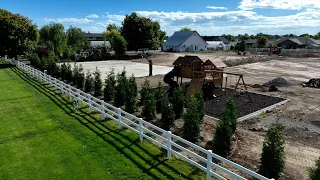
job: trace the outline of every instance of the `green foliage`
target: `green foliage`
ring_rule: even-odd
[[[177,119],[181,118],[183,113],[184,107],[184,90],[180,87],[178,87],[174,89],[173,92],[172,99],[171,97],[170,101],[173,105],[173,109],[176,116],[175,118]]]
[[[108,74],[106,79],[105,80],[104,96],[104,100],[107,101],[112,101],[114,98],[115,94],[115,90],[116,82],[117,82],[115,78],[114,69],[112,69]]]
[[[191,28],[185,27],[180,30],[181,31],[191,31]]]
[[[81,30],[81,28],[72,27],[72,25],[67,31],[66,33],[67,37],[67,45],[72,48],[74,52],[79,53],[84,50],[88,49],[89,47],[89,42],[85,36],[85,32]]]
[[[94,73],[94,96],[98,97],[102,95],[102,86],[101,73],[98,69],[97,67]]]
[[[284,128],[282,125],[278,124],[273,124],[269,129],[266,136],[264,141],[263,146],[261,157],[261,165],[259,171],[260,174],[266,177],[278,179],[280,175],[284,168],[285,163],[284,148],[284,140],[282,135],[283,133]]]
[[[319,180],[320,178],[320,156],[316,162],[315,167],[309,169],[309,179],[312,180]]]
[[[89,72],[91,71],[87,71],[85,79],[84,91],[87,93],[89,93],[93,91],[94,89],[94,79],[91,73]]]
[[[173,106],[169,101],[167,95],[168,94],[166,94],[161,97],[161,121],[165,130],[169,130],[170,128],[173,124],[175,119],[175,115],[173,110]]]
[[[120,107],[124,105],[125,99],[125,92],[127,87],[127,83],[126,72],[124,68],[121,74],[117,74],[117,84],[115,88],[115,95],[114,104],[116,107]]]
[[[69,81],[67,82],[72,82],[73,78],[72,76],[73,74],[71,66],[72,65],[68,62],[66,65],[66,73],[65,71],[66,79],[65,80]]]
[[[153,22],[150,18],[144,17],[140,17],[134,12],[130,15],[126,15],[126,16],[122,24],[121,34],[126,40],[128,44],[128,50],[136,50],[136,51],[140,48],[158,49],[163,41],[165,37],[165,34],[160,30],[160,26],[158,22]]]
[[[166,92],[164,88],[162,83],[159,81],[157,86],[155,90],[155,97],[157,98],[156,105],[156,109],[157,113],[160,113],[161,111],[161,100],[163,96],[166,96]]]
[[[235,134],[237,124],[238,122],[237,123],[236,107],[232,99],[231,98],[227,100],[226,105],[224,112],[226,117],[227,117],[230,124],[230,126],[233,134],[234,132]]]
[[[268,42],[268,38],[265,36],[259,36],[257,39],[258,47],[265,47],[266,43]]]
[[[42,69],[41,64],[41,62],[39,57],[36,53],[32,53],[27,56],[27,57],[29,60],[31,65],[35,67],[35,68]]]
[[[116,24],[112,23],[113,24],[108,24],[107,29],[107,31],[115,30],[119,32],[120,30],[120,26],[119,28]]]
[[[76,81],[76,82],[78,89],[82,89],[84,88],[85,76],[82,65],[80,64],[78,68],[78,75]]]
[[[40,44],[45,46],[49,48],[49,50],[54,52],[56,56],[61,57],[63,57],[63,55],[67,47],[67,42],[68,38],[65,32],[64,31],[64,27],[62,24],[56,23],[51,23],[47,25],[44,25],[40,30]]]
[[[143,107],[142,111],[142,115],[147,121],[152,120],[156,118],[156,99],[155,94],[153,90],[149,88],[147,88],[144,93]]]
[[[14,14],[4,9],[0,9],[0,56],[8,55],[10,57],[17,57],[17,55],[21,55],[31,51],[35,50],[39,37],[39,32],[36,25],[32,24],[31,20],[26,17],[22,16],[18,14]]]
[[[67,71],[67,65],[64,61],[61,65],[60,72],[61,72],[60,77],[64,80],[65,80],[67,76],[66,77]]]
[[[113,49],[114,49],[116,57],[117,56],[124,56],[127,50],[127,46],[126,48],[127,43],[123,36],[119,35],[117,35],[113,37],[113,41],[114,45]]]
[[[318,32],[314,37],[315,39],[320,40],[320,32]]]
[[[223,157],[227,157],[230,152],[232,143],[232,129],[230,125],[229,116],[228,112],[225,110],[222,114],[218,122],[218,123],[214,136],[213,148],[213,152]]]
[[[72,75],[73,78],[72,81],[74,85],[77,85],[78,81],[77,80],[79,76],[79,68],[77,64],[75,63],[74,63]]]
[[[144,84],[143,82],[142,88],[140,92],[140,102],[141,104],[145,103],[143,102],[146,98],[147,91],[148,92],[149,92],[151,88],[150,83],[151,82],[147,79],[145,79]]]
[[[111,46],[113,47],[115,46],[114,39],[116,36],[121,36],[120,31],[119,31],[116,29],[109,29],[111,28],[110,26],[108,30],[108,27],[107,29],[104,33],[104,36],[106,40],[110,42]]]
[[[201,89],[195,96],[196,99],[198,103],[198,110],[200,122],[203,123],[203,118],[205,114],[204,103],[203,92]]]
[[[183,116],[184,121],[183,132],[183,137],[187,140],[192,142],[196,142],[200,135],[200,127],[201,123],[200,116],[198,112],[198,107],[199,105],[196,98],[192,95],[192,96],[189,102],[188,103],[187,109],[184,115]]]
[[[128,81],[127,83],[127,87],[125,89],[125,111],[129,113],[132,113],[136,111],[137,109],[137,97],[138,93],[136,81],[134,76],[132,75]]]
[[[238,47],[238,50],[242,52],[244,52],[246,49],[246,44],[244,40],[243,40],[239,43]]]

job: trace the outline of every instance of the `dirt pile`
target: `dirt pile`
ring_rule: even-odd
[[[274,79],[269,81],[263,85],[268,86],[283,87],[287,87],[292,85],[285,79],[281,77],[278,77]]]

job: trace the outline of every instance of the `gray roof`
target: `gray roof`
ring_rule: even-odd
[[[103,37],[103,33],[86,33],[85,36],[88,37]]]
[[[92,47],[103,46],[104,42],[107,48],[111,48],[111,45],[109,41],[90,41]]]
[[[199,34],[195,31],[179,31],[175,32],[165,43],[162,44],[165,46],[179,46],[183,44],[193,33],[195,33]],[[205,40],[204,42],[206,43]]]
[[[244,42],[248,44],[253,44],[257,43],[257,39],[248,39]]]
[[[283,37],[279,39],[274,42],[275,44],[279,44],[287,40],[291,41],[299,45],[303,45],[318,44],[319,46],[320,42],[319,40],[312,39],[314,38],[304,37],[295,37],[289,38]]]

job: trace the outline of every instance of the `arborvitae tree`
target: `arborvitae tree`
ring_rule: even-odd
[[[71,65],[72,64],[68,63],[66,65],[66,79],[68,82],[72,82],[73,77],[72,76],[72,70]]]
[[[173,110],[173,106],[169,101],[167,95],[168,94],[164,94],[161,98],[161,121],[165,130],[169,130],[170,128],[173,124],[175,119],[175,115]]]
[[[280,175],[284,168],[285,162],[284,149],[284,145],[283,132],[284,128],[282,125],[278,124],[273,124],[269,129],[266,136],[264,140],[262,152],[261,157],[261,164],[259,172],[262,175],[268,178],[273,178],[277,179],[281,176]]]
[[[113,68],[108,74],[106,79],[105,80],[104,96],[104,100],[107,101],[112,101],[114,99],[115,93],[116,80],[114,70]]]
[[[229,118],[230,120],[229,114],[231,113],[227,112],[230,110],[225,109],[220,118],[214,135],[213,152],[223,157],[227,157],[230,152],[231,148],[232,140],[232,127],[231,129]]]
[[[147,98],[144,97],[146,96],[146,92],[147,92],[151,89],[150,85],[150,81],[147,79],[145,79],[144,84],[143,83],[142,88],[140,92],[140,103],[143,104],[143,100]]]
[[[72,74],[73,73],[72,77],[73,77],[72,81],[74,85],[77,85],[78,81],[77,82],[79,74],[79,73],[78,69],[79,71],[78,65],[75,63],[74,62],[73,70]]]
[[[186,112],[183,116],[184,121],[183,132],[183,137],[187,140],[191,141],[192,142],[196,142],[200,135],[200,116],[198,112],[198,103],[195,97],[194,98],[193,94],[188,104],[188,106]]]
[[[227,112],[225,113],[229,113],[228,116],[230,124],[232,131],[232,133],[235,133],[237,125],[238,121],[237,123],[236,107],[232,99],[228,99],[226,103],[226,110]]]
[[[144,93],[143,107],[142,112],[142,116],[147,120],[152,120],[156,118],[156,99],[155,94],[153,90],[149,88],[147,88]]]
[[[61,64],[61,69],[60,67],[61,73],[60,77],[64,80],[66,79],[67,67],[66,63],[65,62]]]
[[[102,86],[101,73],[98,69],[97,67],[94,73],[94,96],[97,97],[98,97],[102,95]]]
[[[124,69],[121,74],[117,74],[117,84],[115,88],[116,92],[115,93],[114,105],[117,107],[120,107],[124,105],[125,95],[125,90],[127,86],[126,84],[127,84],[126,72],[125,69]]]
[[[157,86],[155,90],[155,96],[157,100],[156,103],[156,110],[158,114],[159,112],[160,114],[162,105],[161,102],[161,98],[162,100],[163,96],[166,96],[166,92],[164,88],[162,83],[159,81]]]
[[[61,73],[61,66],[60,66],[55,63],[54,62],[53,69],[53,76],[57,78],[60,77]]]
[[[309,169],[309,179],[312,180],[319,180],[320,178],[320,156],[319,158],[316,162],[316,163],[315,167]]]
[[[176,116],[175,119],[177,119],[181,118],[183,113],[184,107],[184,91],[180,86],[174,89],[172,99],[171,97],[170,101],[173,105],[173,109]]]
[[[77,84],[78,88],[82,90],[84,88],[85,76],[82,65],[80,64],[78,68],[78,76],[76,82],[77,80]]]
[[[134,75],[132,75],[128,81],[127,83],[127,87],[125,93],[125,109],[128,113],[132,113],[136,111],[137,109],[137,97],[138,93],[137,86]]]
[[[200,122],[203,123],[203,118],[205,114],[204,103],[203,92],[201,89],[195,96],[197,100],[198,104],[198,112],[199,114]]]
[[[85,92],[86,92],[88,93],[94,90],[94,78],[93,78],[91,73],[89,72],[91,71],[87,71],[87,73],[85,79],[85,88],[84,86]]]

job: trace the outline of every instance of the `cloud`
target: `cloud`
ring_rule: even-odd
[[[229,9],[225,7],[211,6],[206,6],[206,8],[211,9],[217,9],[226,10]]]
[[[86,18],[79,18],[81,19],[75,18],[58,18],[54,19],[50,18],[44,18],[44,21],[47,22],[53,22],[65,24],[87,24],[95,21],[91,20],[90,20]]]
[[[238,8],[244,10],[250,10],[260,8],[283,9],[290,10],[299,10],[309,8],[320,8],[320,4],[319,0],[242,0],[239,5]]]
[[[96,14],[91,14],[85,17],[89,18],[98,18],[100,17]]]

